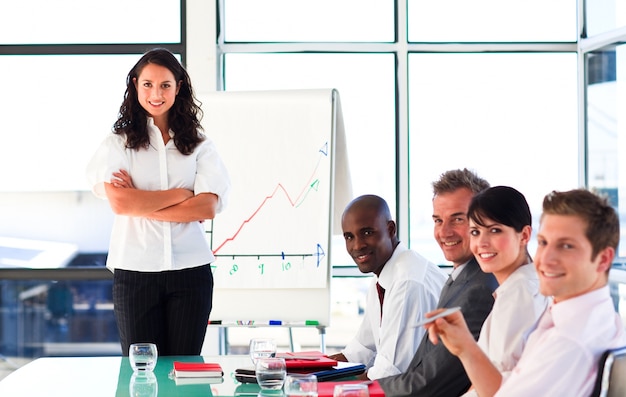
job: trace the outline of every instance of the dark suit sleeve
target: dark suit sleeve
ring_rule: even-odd
[[[475,340],[477,341],[483,324],[492,309],[494,302],[493,293],[497,287],[497,282],[492,274],[486,274],[481,272],[475,277],[482,281],[471,287],[469,292],[465,298],[465,301],[460,304],[467,325]]]
[[[407,371],[399,375],[379,379],[379,383],[387,396],[412,396],[455,397],[464,393],[470,387],[470,382],[459,359],[448,352],[443,343],[433,345],[425,334]],[[447,307],[461,306],[468,326],[473,335],[477,339],[484,321],[491,310],[494,301],[492,293],[495,285],[491,275],[480,272]]]

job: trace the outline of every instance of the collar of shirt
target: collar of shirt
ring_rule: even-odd
[[[459,275],[467,265],[469,262],[469,261],[465,263],[460,265],[453,269],[453,270],[450,274],[451,278],[452,276],[453,281],[455,281]]]
[[[508,290],[517,288],[517,281],[532,280],[536,280],[537,284],[539,282],[537,273],[533,263],[529,263],[521,266],[512,273],[509,276],[493,293],[501,296],[507,292]]]
[[[573,298],[567,299],[558,303],[552,303],[550,307],[555,327],[559,329],[559,332],[570,334],[578,334],[582,324],[588,324],[595,327],[599,324],[594,319],[599,316],[603,318],[603,322],[611,323],[611,317],[606,315],[615,314],[611,300],[609,287],[607,285],[603,287]],[[601,308],[611,309],[613,313],[609,313]],[[581,318],[587,318],[582,321]]]
[[[386,262],[378,277],[377,281],[385,290],[389,287],[394,277],[393,272],[391,268],[399,255],[405,251],[409,249],[400,242],[396,247],[390,258]]]
[[[147,117],[147,125],[149,133],[151,133],[155,136],[161,137],[161,134],[159,129],[154,123],[154,119],[151,117]],[[168,132],[170,138],[173,138],[175,134],[174,133],[170,128]]]

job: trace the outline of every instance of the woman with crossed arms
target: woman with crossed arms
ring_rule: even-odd
[[[228,173],[213,143],[202,131],[200,122],[202,111],[194,95],[189,75],[174,55],[166,49],[156,48],[145,53],[128,73],[124,98],[112,132],[100,145],[87,168],[88,179],[95,195],[108,201],[115,215],[106,267],[114,271],[113,288],[114,311],[121,340],[122,354],[127,356],[130,344],[138,342],[156,343],[159,354],[163,356],[200,354],[212,305],[213,279],[210,263],[216,260],[205,235],[203,220],[211,219],[225,207],[230,189]]]

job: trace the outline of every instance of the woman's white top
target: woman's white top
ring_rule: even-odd
[[[478,344],[502,374],[504,379],[508,376],[519,360],[529,334],[535,327],[539,318],[550,303],[551,299],[542,295],[539,291],[539,280],[533,263],[519,266],[494,292],[495,301],[492,310],[483,324],[479,337]],[[478,396],[473,388],[462,396],[466,397]]]
[[[491,312],[484,323],[479,336],[478,344],[498,369],[503,373],[510,372],[519,360],[530,329],[534,327],[551,300],[539,293],[539,280],[533,263],[521,266],[517,269],[496,289],[494,305]]]
[[[136,189],[155,191],[182,188],[193,191],[195,195],[203,193],[215,193],[218,197],[217,214],[225,207],[230,189],[230,181],[228,173],[212,141],[207,138],[198,145],[191,155],[184,155],[179,152],[171,138],[165,145],[160,131],[154,124],[152,118],[148,118],[149,147],[137,150],[125,148],[125,136],[112,134],[105,138],[90,161],[87,168],[87,179],[95,195],[103,200],[107,198],[103,183],[112,181],[113,173],[123,169],[128,172]],[[107,261],[107,268],[152,272],[184,269],[209,264],[215,260],[207,239],[204,224],[197,221],[185,223],[161,221],[138,217],[115,215]],[[170,136],[174,137],[174,132],[170,131]]]

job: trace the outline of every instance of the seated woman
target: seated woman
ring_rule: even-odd
[[[531,237],[532,225],[531,213],[525,197],[517,190],[506,186],[496,186],[485,190],[473,197],[468,213],[470,221],[470,247],[483,272],[493,273],[500,286],[494,292],[495,301],[491,312],[484,323],[477,343],[505,378],[520,358],[526,338],[549,303],[549,299],[539,293],[539,280],[527,248],[528,243]],[[470,390],[465,396],[475,396],[474,390]]]

